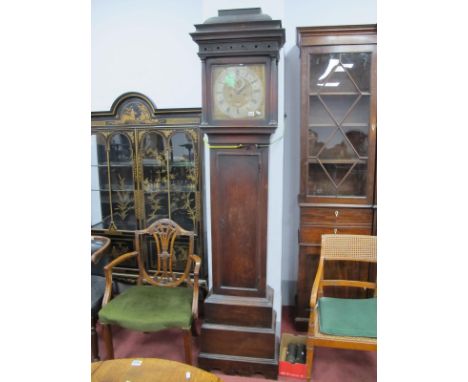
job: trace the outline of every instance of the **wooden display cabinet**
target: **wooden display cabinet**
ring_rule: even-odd
[[[149,98],[139,93],[126,93],[117,98],[108,112],[91,112],[91,145],[92,161],[91,165],[92,185],[92,234],[108,236],[112,239],[111,250],[111,259],[134,249],[134,231],[145,228],[159,218],[171,218],[185,229],[196,232],[195,252],[204,260],[202,225],[200,157],[200,135],[199,128],[201,112],[200,108],[188,109],[157,109]],[[135,259],[115,268],[115,276],[131,281],[139,271]],[[181,263],[174,268],[183,271],[183,266],[186,255],[184,245],[176,244],[176,262]],[[154,243],[148,242],[144,248],[147,254],[155,250]],[[206,277],[206,263],[202,261],[202,277]],[[155,264],[147,263],[149,270],[153,269]]]
[[[297,29],[297,43],[300,49],[301,71],[301,147],[300,194],[298,198],[300,211],[299,254],[295,323],[298,330],[306,330],[310,312],[309,305],[310,292],[317,268],[320,254],[321,235],[333,233],[348,234],[374,234],[376,230],[375,180],[376,170],[376,63],[377,56],[376,45],[377,30],[375,25],[358,26],[320,27],[302,27]],[[327,277],[369,279],[376,278],[376,268],[365,264],[354,266],[338,262]],[[343,290],[328,290],[332,296],[360,297],[360,291],[350,288]]]

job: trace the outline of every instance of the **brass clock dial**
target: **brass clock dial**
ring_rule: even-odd
[[[213,65],[212,76],[213,119],[218,120],[226,120],[235,119],[256,120],[265,118],[265,97],[266,93],[265,72],[265,65],[261,64],[238,64],[234,65]]]

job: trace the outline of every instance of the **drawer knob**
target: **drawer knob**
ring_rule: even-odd
[[[337,209],[335,212],[335,216],[338,217],[339,213],[339,212]]]
[[[334,234],[337,234],[338,230],[337,228],[334,228]]]

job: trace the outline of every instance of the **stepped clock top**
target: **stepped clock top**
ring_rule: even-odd
[[[285,39],[285,31],[282,27],[280,20],[273,20],[269,15],[262,13],[261,8],[245,8],[241,9],[227,9],[218,11],[218,16],[208,18],[204,23],[195,25],[196,31],[190,34],[193,39],[199,46],[199,50],[198,54],[202,59],[210,56],[249,55],[255,54],[264,55],[268,55],[278,57],[278,51],[284,45]]]
[[[262,21],[269,20],[273,20],[270,16],[262,13],[261,8],[245,8],[241,9],[232,9],[218,10],[218,16],[207,19],[204,24],[224,23],[241,22]]]

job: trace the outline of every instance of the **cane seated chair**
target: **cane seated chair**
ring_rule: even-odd
[[[343,235],[333,234],[331,235],[322,235],[321,254],[317,273],[314,282],[311,294],[310,303],[311,312],[309,321],[307,343],[307,380],[311,380],[314,351],[315,346],[371,351],[377,351],[377,322],[376,318],[377,310],[377,282],[350,280],[325,280],[324,276],[326,264],[330,261],[352,261],[377,263],[376,244],[376,236],[358,235]],[[329,286],[344,287],[354,287],[374,290],[374,297],[361,299],[347,299],[324,297],[324,288]]]
[[[201,261],[199,257],[193,254],[194,244],[194,232],[185,230],[176,223],[169,219],[162,219],[155,222],[145,229],[135,232],[135,251],[124,254],[115,259],[105,267],[106,285],[102,308],[99,312],[99,321],[103,326],[103,335],[107,353],[109,360],[114,358],[111,329],[111,325],[119,326],[127,329],[144,332],[155,332],[170,328],[180,328],[184,334],[185,359],[187,364],[192,364],[191,331],[198,317],[198,297],[199,291],[198,278]],[[137,285],[133,286],[111,299],[112,287],[112,269],[117,265],[133,257],[137,257],[139,271]],[[180,237],[188,237],[188,249],[184,273],[173,272],[173,264],[175,260],[174,243]],[[155,273],[147,271],[142,253],[143,239],[153,237],[155,244],[155,261],[156,269]],[[193,267],[193,280],[190,278]]]

